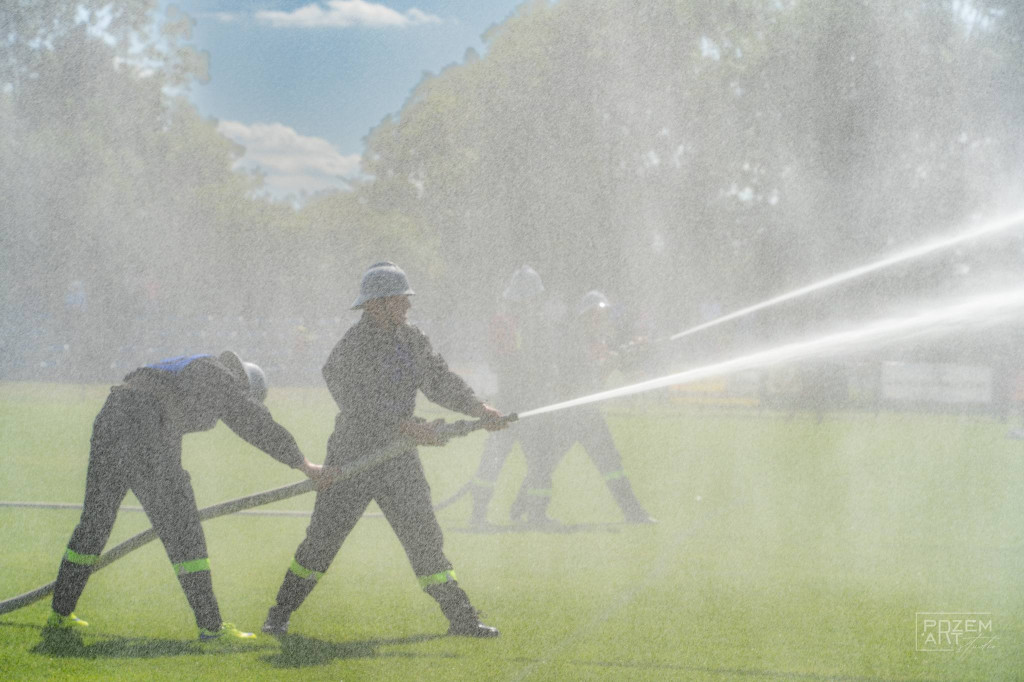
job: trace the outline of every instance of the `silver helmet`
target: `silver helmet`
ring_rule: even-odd
[[[218,359],[230,370],[237,380],[245,383],[249,396],[260,402],[264,401],[268,391],[268,383],[264,371],[254,363],[242,361],[234,352],[229,350],[222,352]]]
[[[364,273],[361,282],[359,295],[351,307],[353,310],[362,308],[366,302],[373,299],[404,295],[413,295],[414,291],[410,287],[407,277],[403,270],[392,262],[384,261],[373,265]]]
[[[521,303],[535,298],[545,291],[540,275],[528,265],[523,265],[515,271],[503,293],[503,298],[512,303]]]
[[[581,316],[592,311],[596,311],[609,308],[611,305],[608,298],[601,292],[596,290],[591,290],[582,297],[576,309],[577,316]]]

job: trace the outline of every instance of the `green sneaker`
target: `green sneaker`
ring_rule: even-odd
[[[255,634],[238,630],[232,623],[222,623],[219,629],[215,630],[210,630],[203,628],[199,628],[199,642],[205,644],[211,644],[229,646],[241,644],[245,645],[253,643],[257,638]]]
[[[66,616],[60,614],[55,611],[52,611],[46,622],[45,628],[51,630],[62,630],[71,629],[75,630],[87,627],[89,623],[77,617],[73,612]]]

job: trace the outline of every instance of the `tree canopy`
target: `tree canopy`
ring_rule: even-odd
[[[514,268],[529,262],[566,302],[596,287],[666,332],[677,331],[713,310],[745,305],[1013,206],[1019,198],[1024,147],[1024,12],[1014,2],[746,1],[691,0],[528,1],[485,35],[486,49],[421,80],[402,108],[369,132],[363,157],[365,179],[348,190],[314,196],[297,209],[253,195],[261,179],[234,169],[243,150],[217,133],[188,100],[189,84],[206,78],[206,57],[190,46],[191,19],[174,10],[161,14],[154,0],[35,3],[19,0],[0,9],[5,35],[0,62],[0,239],[5,267],[0,270],[0,318],[12,331],[6,344],[27,344],[25,320],[66,316],[75,286],[87,293],[92,332],[103,338],[130,335],[147,315],[337,316],[346,310],[365,265],[386,258],[407,268],[429,317],[452,313],[468,325],[486,316]],[[842,302],[841,315],[885,300],[898,287],[923,294],[941,287],[954,266],[983,261],[1019,268],[1020,243],[1013,248],[947,256],[913,272],[880,277]]]
[[[1020,150],[1014,123],[1022,89],[1018,33],[1002,27],[1012,16],[996,5],[966,16],[964,3],[888,3],[847,0],[828,4],[763,2],[735,3],[665,0],[646,3],[528,2],[487,36],[487,52],[423,81],[400,112],[374,130],[366,145],[367,171],[375,177],[374,191],[442,231],[443,257],[470,281],[488,282],[492,292],[517,263],[530,262],[560,289],[607,288],[641,306],[646,300],[681,321],[704,299],[737,305],[864,261],[967,220],[972,213],[991,214],[1014,185]]]

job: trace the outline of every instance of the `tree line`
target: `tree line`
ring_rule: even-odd
[[[1024,139],[1024,10],[1010,2],[838,0],[834,2],[681,0],[528,1],[484,36],[487,49],[420,81],[402,108],[369,132],[363,154],[364,179],[345,190],[311,196],[298,207],[259,197],[260,178],[232,169],[243,150],[216,132],[216,122],[202,118],[187,98],[189,85],[206,77],[205,57],[190,46],[191,19],[175,11],[160,15],[155,0],[83,1],[0,7],[7,38],[0,50],[0,245],[0,313],[10,348],[26,341],[27,321],[61,320],[78,285],[85,293],[90,332],[99,340],[125,333],[147,316],[211,313],[255,317],[336,315],[346,310],[365,266],[384,257],[402,264],[422,292],[423,315],[473,322],[487,317],[512,270],[528,262],[566,302],[596,287],[663,332],[678,331],[715,311],[737,308],[1004,210],[1019,207]],[[1021,241],[964,251],[890,273],[793,313],[803,320],[829,309],[850,317],[891,301],[948,291],[957,278],[1020,270]]]

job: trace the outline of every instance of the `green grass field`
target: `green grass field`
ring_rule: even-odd
[[[94,575],[76,611],[91,623],[82,647],[54,653],[38,646],[49,599],[0,617],[0,679],[390,679],[397,680],[692,679],[1022,679],[1024,673],[1024,443],[1005,439],[1006,427],[982,417],[840,414],[818,424],[808,416],[707,411],[678,407],[650,398],[608,404],[608,418],[638,494],[661,523],[643,527],[623,526],[598,474],[577,446],[558,469],[551,512],[574,532],[467,532],[468,497],[439,513],[449,554],[468,593],[503,634],[497,641],[474,641],[442,637],[447,625],[433,601],[420,592],[399,544],[383,519],[363,518],[308,602],[292,617],[292,636],[282,645],[264,636],[253,650],[239,653],[203,653],[194,642],[195,624],[160,544],[154,542]],[[107,389],[0,383],[0,500],[81,502],[91,422]],[[233,517],[206,523],[216,591],[225,617],[245,629],[258,629],[304,529],[304,517]],[[299,477],[219,427],[185,439],[186,460],[201,506],[290,483]],[[0,508],[0,598],[7,598],[52,581],[77,511]],[[277,389],[267,404],[314,461],[321,461],[334,414],[326,391]],[[991,623],[992,647],[953,652],[917,651],[917,612],[984,612]],[[485,435],[480,433],[421,454],[438,501],[465,484],[475,468]],[[492,507],[492,520],[501,523],[525,468],[517,453],[504,469]],[[143,514],[122,512],[109,546],[148,527]],[[311,494],[276,504],[281,508],[310,509]]]

